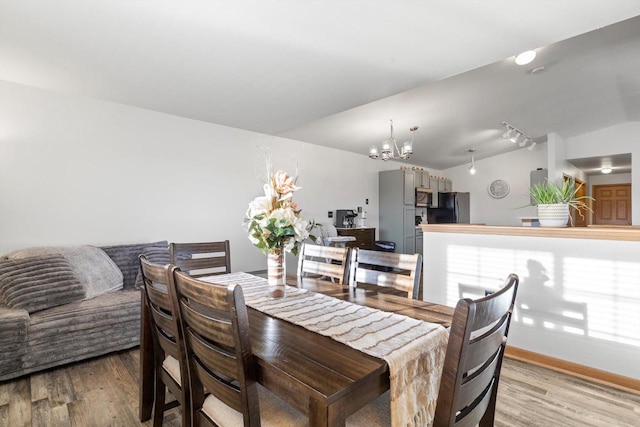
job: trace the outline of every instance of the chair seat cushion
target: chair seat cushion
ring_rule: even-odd
[[[261,425],[264,427],[298,427],[308,425],[308,419],[274,395],[263,387],[258,385],[259,402],[260,406]],[[225,404],[213,395],[209,395],[205,400],[202,411],[215,422],[222,427],[243,427],[243,417],[241,413],[230,407]]]
[[[163,367],[169,374],[177,384],[182,384],[181,379],[180,366],[178,361],[172,356],[168,355],[163,362]]]

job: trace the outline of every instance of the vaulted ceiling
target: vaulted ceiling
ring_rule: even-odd
[[[146,1],[96,0],[89,2],[4,0],[0,2],[0,79],[76,95],[89,96],[175,115],[333,147],[365,154],[369,146],[388,137],[388,119],[394,120],[398,140],[409,138],[409,126],[419,126],[412,163],[441,169],[468,161],[467,150],[476,147],[478,159],[516,148],[501,139],[500,121],[507,121],[537,139],[553,131],[564,138],[630,120],[640,120],[640,25],[640,2],[629,0],[591,1],[581,0],[518,2],[504,0],[380,1]],[[538,56],[530,66],[517,67],[512,56],[527,49],[536,49]],[[531,69],[543,66],[545,72],[532,74]]]

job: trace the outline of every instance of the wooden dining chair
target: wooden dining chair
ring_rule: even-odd
[[[304,243],[299,253],[297,277],[302,277],[311,274],[328,277],[335,280],[339,285],[348,284],[348,274],[349,270],[348,261],[349,249],[335,247],[314,245]]]
[[[230,247],[229,240],[215,242],[185,243],[170,243],[170,257],[171,263],[178,267],[184,272],[188,273],[193,277],[197,277],[229,273],[231,272],[230,255]]]
[[[397,291],[406,292],[408,297],[412,299],[418,298],[422,265],[422,256],[418,254],[402,254],[368,250],[357,248],[352,251],[350,266],[350,283],[353,288],[361,284],[369,285],[381,289],[392,289]]]
[[[172,290],[175,294],[176,307],[180,314],[180,323],[185,339],[186,354],[189,366],[192,407],[191,414],[195,426],[261,426],[293,426],[306,425],[307,418],[277,398],[265,389],[257,385],[254,360],[251,348],[248,316],[242,289],[239,285],[222,285],[205,282],[177,270],[174,273],[174,285]]]
[[[471,426],[490,427],[494,425],[495,408],[500,372],[519,281],[518,276],[511,274],[502,289],[488,296],[475,300],[461,299],[456,306],[446,353],[434,419],[433,427],[458,427]]]
[[[174,266],[155,264],[148,261],[144,255],[140,255],[139,259],[143,282],[143,288],[148,310],[151,314],[149,319],[151,324],[153,345],[155,380],[154,414],[153,427],[160,427],[163,422],[164,411],[180,405],[182,409],[182,426],[189,426],[191,421],[188,371],[181,331],[174,307],[173,297],[169,291],[172,286]],[[167,387],[176,400],[165,405],[165,397]]]

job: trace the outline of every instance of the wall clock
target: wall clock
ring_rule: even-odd
[[[490,183],[488,187],[488,192],[491,197],[498,199],[506,197],[510,191],[510,184],[506,181],[501,179],[497,179]]]

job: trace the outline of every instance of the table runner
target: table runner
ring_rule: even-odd
[[[263,278],[242,272],[207,277],[202,279],[214,283],[227,284],[236,283],[242,286],[247,305],[274,317],[280,318],[347,345],[366,354],[385,360],[389,366],[390,376],[391,418],[393,427],[409,426],[424,427],[432,424],[448,338],[448,333],[444,327],[404,316],[358,305],[304,289],[287,286],[287,297],[283,299],[271,299],[267,297],[267,281]]]

